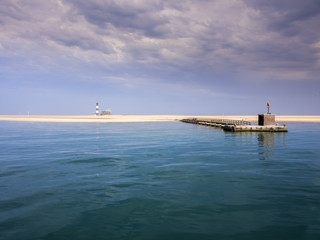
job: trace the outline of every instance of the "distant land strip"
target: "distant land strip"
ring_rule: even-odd
[[[62,116],[54,115],[0,115],[0,121],[19,121],[42,122],[120,122],[144,122],[177,121],[188,118],[209,119],[228,119],[250,121],[258,121],[258,116],[219,116],[203,116],[181,115],[103,115],[105,116],[87,115],[70,116],[66,115]],[[276,122],[320,122],[320,116],[310,115],[311,116],[297,115],[276,115]]]

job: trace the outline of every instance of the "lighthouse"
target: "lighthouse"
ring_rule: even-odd
[[[99,113],[99,105],[97,101],[96,106],[96,114],[98,117]]]

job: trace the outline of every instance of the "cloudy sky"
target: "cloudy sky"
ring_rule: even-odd
[[[0,0],[0,114],[82,114],[87,115],[95,113],[95,103],[99,102],[101,109],[111,109],[113,114],[196,114],[209,115],[256,114],[266,112],[266,102],[271,101],[271,112],[278,114],[320,114],[320,0],[314,0],[107,0]]]

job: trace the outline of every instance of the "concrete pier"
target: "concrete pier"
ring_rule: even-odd
[[[233,125],[229,126],[225,126],[222,128],[226,131],[239,132],[287,132],[288,130],[287,126],[286,125],[282,126],[273,125],[263,126],[252,126],[236,125]]]
[[[268,114],[267,118],[262,119],[264,120],[263,124],[259,125],[251,125],[251,122],[238,120],[226,119],[196,119],[198,118],[182,119],[181,121],[186,123],[190,123],[194,124],[207,126],[221,128],[226,131],[237,132],[287,132],[288,130],[287,126],[285,125],[281,126],[273,124],[274,125],[264,125],[264,124],[273,122],[272,117],[274,120],[274,115],[270,116],[272,114]]]
[[[223,119],[213,119],[215,118],[210,119],[192,118],[187,118],[189,119],[184,119],[180,120],[180,121],[188,123],[196,124],[200,125],[204,125],[216,127],[220,127],[226,125],[235,125],[233,124],[242,125],[251,125],[251,122],[242,120]]]

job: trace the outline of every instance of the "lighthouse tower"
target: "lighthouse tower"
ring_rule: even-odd
[[[99,105],[97,101],[96,106],[96,115],[99,115]]]

